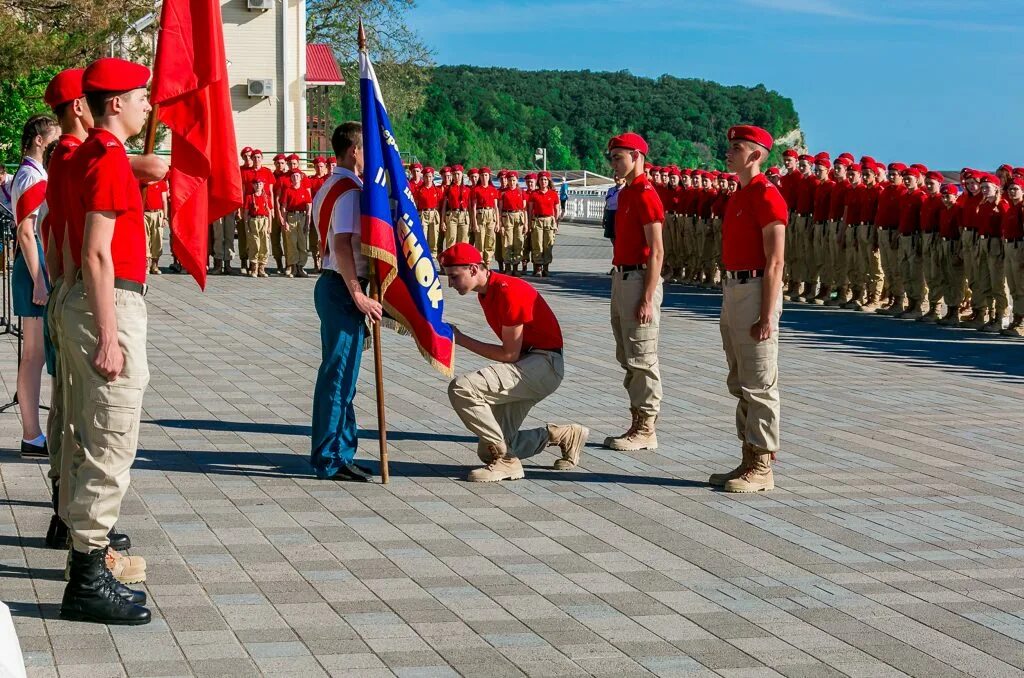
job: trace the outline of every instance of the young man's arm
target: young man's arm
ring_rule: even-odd
[[[502,326],[502,344],[491,344],[474,339],[462,333],[457,327],[453,327],[455,343],[480,356],[496,362],[510,363],[518,361],[522,351],[523,325]]]
[[[38,216],[30,215],[21,221],[17,226],[17,236],[18,246],[24,258],[27,269],[33,280],[34,284],[32,302],[37,305],[43,305],[47,304],[48,294],[46,288],[46,280],[44,279],[43,264],[39,259],[34,224]]]
[[[636,318],[642,324],[646,324],[652,321],[654,313],[653,303],[654,295],[661,278],[661,274],[664,257],[664,249],[662,235],[662,222],[653,222],[644,225],[645,237],[651,251],[647,263],[644,281],[644,294],[636,311]]]
[[[162,158],[154,154],[147,154],[145,155],[133,155],[129,156],[129,163],[132,169],[133,175],[138,179],[147,183],[150,183],[162,180],[167,174],[169,169],[168,163]]]
[[[766,257],[766,264],[764,277],[762,285],[762,295],[759,321],[750,328],[751,337],[756,341],[764,341],[770,338],[773,331],[778,329],[773,327],[775,309],[781,290],[784,261],[785,237],[785,224],[781,221],[775,221],[762,229],[763,244]]]
[[[357,277],[352,242],[353,233],[334,233],[332,240],[332,248],[336,255],[340,273],[353,300],[360,312],[370,317],[373,322],[379,322],[382,318],[382,308],[381,304],[364,293]]]
[[[118,330],[114,304],[114,270],[111,251],[111,245],[116,216],[114,212],[88,212],[85,222],[82,257],[82,276],[88,302],[96,320],[97,346],[93,361],[94,368],[109,381],[115,380],[124,368],[124,357],[118,341]]]
[[[54,234],[52,226],[49,231],[45,252],[45,257],[46,269],[50,278],[51,286],[55,281],[56,271],[61,268],[63,253],[62,249],[57,249]]]
[[[166,223],[169,223],[169,191],[164,191],[162,194],[162,205],[161,209],[163,221]]]

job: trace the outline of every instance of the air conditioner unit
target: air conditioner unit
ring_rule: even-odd
[[[247,79],[247,93],[249,97],[269,97],[273,95],[273,79]]]
[[[249,10],[269,10],[272,8],[274,0],[247,0],[247,6]]]

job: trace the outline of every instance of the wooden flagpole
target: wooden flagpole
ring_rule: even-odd
[[[378,425],[379,450],[381,471],[381,482],[386,485],[389,481],[389,469],[385,411],[384,381],[381,342],[381,322],[372,322],[372,342],[374,358],[375,383]],[[377,280],[375,262],[370,258],[369,263],[371,297],[382,304],[382,296]],[[361,18],[358,27],[358,49],[364,53],[367,49],[366,35]]]

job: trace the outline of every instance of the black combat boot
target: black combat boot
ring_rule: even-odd
[[[131,548],[132,544],[129,536],[125,534],[116,532],[116,525],[108,532],[109,547],[120,552],[126,551]]]
[[[67,527],[58,515],[59,491],[59,479],[51,479],[52,495],[52,503],[54,514],[51,518],[50,524],[45,539],[45,543],[48,548],[55,549],[66,549],[68,540],[68,531]]]
[[[64,592],[60,614],[62,619],[74,621],[83,621],[113,625],[141,625],[151,622],[151,614],[148,609],[125,598],[111,585],[105,562],[105,549],[94,549],[87,554],[71,549],[70,578]]]

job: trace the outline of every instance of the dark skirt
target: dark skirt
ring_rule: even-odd
[[[29,271],[24,257],[19,249],[15,257],[11,278],[12,308],[14,315],[24,317],[44,317],[46,306],[33,304],[34,281]],[[37,239],[37,248],[40,265],[44,265],[44,252]],[[49,281],[46,285],[49,289]]]

